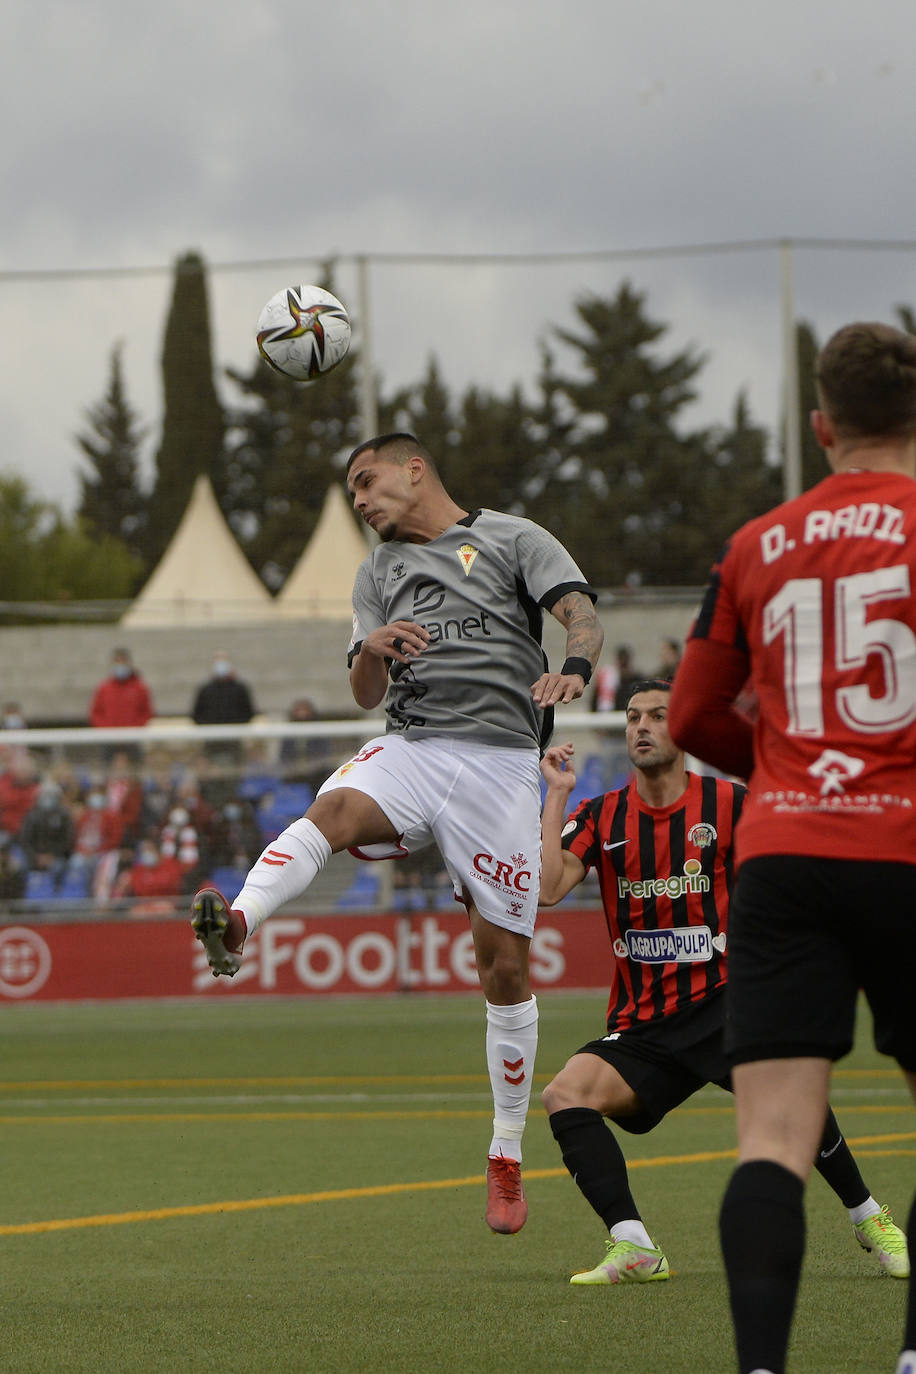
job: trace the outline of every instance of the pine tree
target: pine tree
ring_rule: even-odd
[[[537,517],[567,544],[593,585],[684,583],[696,559],[691,525],[702,517],[694,502],[695,480],[706,455],[706,437],[703,433],[680,435],[675,425],[681,410],[696,397],[692,386],[704,360],[691,349],[660,359],[655,347],[668,327],[647,318],[643,296],[625,282],[613,299],[583,298],[575,304],[580,330],[554,330],[554,337],[578,355],[579,374],[552,377],[553,404],[560,395],[572,410],[573,424],[536,500]]]
[[[819,406],[816,383],[815,365],[820,348],[813,326],[801,320],[796,327],[796,350],[798,373],[798,390],[801,437],[801,484],[804,491],[828,476],[829,468],[825,454],[816,441],[810,422],[810,413]]]
[[[505,399],[471,386],[462,399],[458,421],[458,440],[450,459],[451,472],[448,491],[465,509],[488,508],[524,514],[526,506],[526,485],[536,463],[537,447],[532,433],[530,408],[525,401],[521,389],[517,385]]]
[[[146,432],[128,401],[123,378],[122,359],[123,344],[117,342],[112,349],[108,387],[103,399],[86,409],[85,415],[90,429],[76,435],[76,441],[92,468],[90,473],[78,472],[80,498],[77,512],[87,533],[95,537],[109,535],[121,540],[136,559],[141,558],[146,516],[146,503],[139,485],[139,465],[141,445]]]
[[[146,546],[148,563],[152,567],[166,547],[186,509],[196,477],[201,474],[212,475],[218,464],[224,440],[224,417],[214,384],[206,272],[202,258],[197,253],[188,253],[176,262],[172,299],[165,332],[162,356],[164,412],[161,442],[156,458],[156,477],[150,501]]]
[[[711,455],[704,467],[697,489],[697,507],[703,514],[697,524],[703,535],[704,552],[712,551],[705,570],[697,569],[699,575],[687,580],[703,580],[709,564],[735,529],[746,521],[768,511],[782,500],[781,469],[767,459],[768,436],[765,429],[753,422],[746,394],[742,391],[736,400],[730,425],[714,431],[711,437]]]

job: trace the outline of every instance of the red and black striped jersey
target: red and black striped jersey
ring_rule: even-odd
[[[588,868],[596,870],[614,956],[607,1021],[609,1032],[667,1016],[725,985],[728,912],[733,880],[732,841],[746,792],[744,785],[717,777],[688,773],[688,787],[676,802],[665,808],[651,808],[640,799],[635,782],[582,803],[564,825],[562,844]]]

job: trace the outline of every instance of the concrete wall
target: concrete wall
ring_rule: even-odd
[[[259,712],[281,720],[295,697],[308,695],[325,717],[357,715],[346,681],[346,650],[351,630],[349,619],[338,621],[294,621],[225,629],[185,627],[123,630],[116,625],[66,625],[0,628],[0,701],[19,701],[30,725],[77,724],[85,722],[90,698],[98,682],[108,674],[112,648],[126,646],[150,687],[158,716],[188,715],[196,688],[207,676],[215,649],[227,649],[239,675],[251,686]],[[657,667],[660,640],[665,636],[683,640],[699,603],[700,591],[683,591],[669,595],[601,596],[599,611],[605,631],[604,661],[611,661],[616,645],[624,642],[632,647],[636,664],[649,674]],[[562,661],[566,635],[549,615],[545,623],[545,645],[553,667]]]

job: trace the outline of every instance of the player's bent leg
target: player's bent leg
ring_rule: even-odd
[[[910,1268],[907,1239],[903,1230],[896,1225],[887,1206],[880,1205],[870,1193],[832,1110],[828,1110],[826,1124],[815,1161],[815,1167],[846,1208],[852,1225],[854,1238],[862,1248],[874,1255],[883,1273],[895,1278],[909,1278]]]
[[[572,1285],[610,1285],[666,1279],[671,1273],[668,1261],[646,1231],[630,1188],[626,1161],[615,1136],[605,1117],[627,1117],[639,1113],[644,1107],[636,1093],[612,1064],[589,1052],[574,1055],[543,1091],[542,1100],[567,1170],[608,1231],[605,1257],[592,1269],[572,1275]]]
[[[333,853],[354,844],[397,840],[396,830],[374,799],[357,789],[341,788],[317,799],[305,816],[295,821],[266,847],[249,872],[237,897],[230,904],[215,888],[203,887],[192,900],[192,929],[204,945],[213,974],[232,976],[239,968],[244,940],[281,906],[303,894]],[[224,916],[227,925],[220,927]]]

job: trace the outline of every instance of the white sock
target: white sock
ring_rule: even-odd
[[[527,1002],[503,1007],[486,1002],[487,1031],[486,1036],[487,1061],[494,1101],[493,1136],[488,1154],[521,1161],[521,1141],[528,1111],[538,1035],[538,1012],[536,999],[533,995]]]
[[[332,852],[329,843],[320,830],[308,818],[302,817],[294,822],[267,846],[248,874],[242,889],[232,904],[233,909],[240,909],[244,915],[249,937],[271,915],[284,904],[302,894],[325,865]]]
[[[869,1196],[867,1200],[855,1208],[848,1210],[849,1217],[853,1225],[858,1225],[865,1220],[880,1213],[880,1207],[873,1197]]]
[[[612,1237],[616,1242],[627,1241],[647,1249],[656,1249],[655,1245],[649,1236],[642,1222],[637,1219],[628,1219],[615,1224],[611,1233]]]

